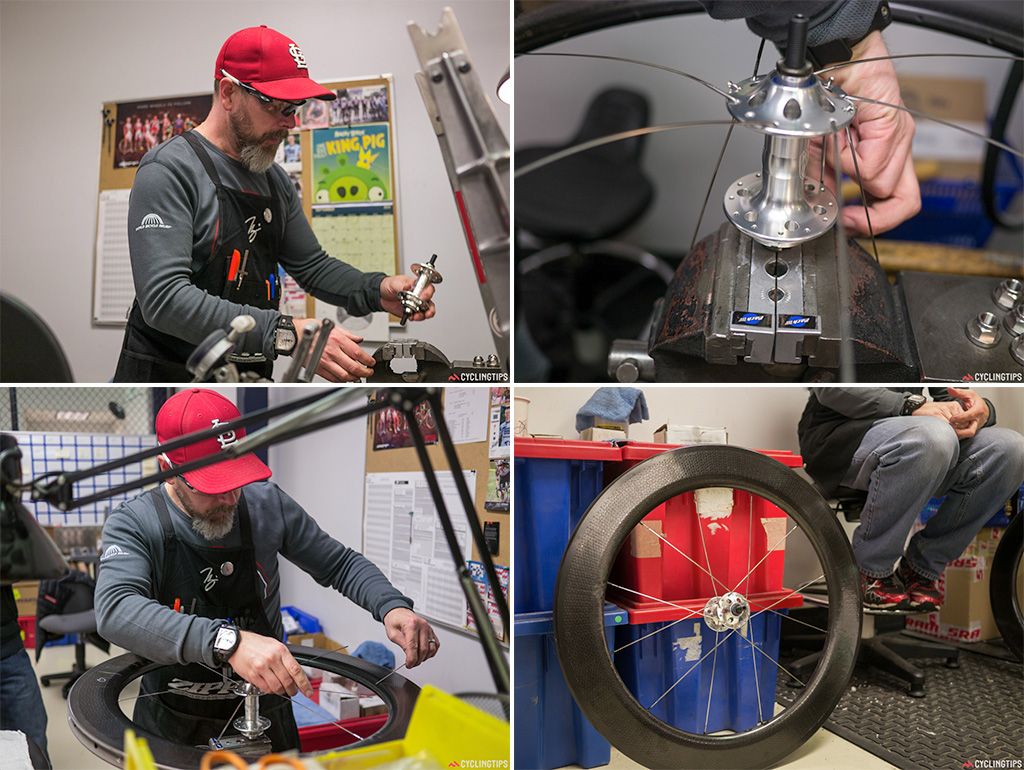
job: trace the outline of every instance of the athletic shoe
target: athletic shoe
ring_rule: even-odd
[[[897,577],[901,580],[905,587],[910,600],[910,608],[924,613],[935,611],[941,607],[941,595],[937,586],[937,581],[928,579],[922,576],[914,570],[905,558],[901,558],[896,573]]]
[[[906,610],[910,604],[910,598],[896,575],[894,574],[884,578],[873,578],[861,572],[861,581],[863,605],[866,610],[887,611]]]

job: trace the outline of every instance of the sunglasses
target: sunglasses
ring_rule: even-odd
[[[261,103],[265,111],[275,115],[279,114],[285,117],[291,117],[295,115],[298,109],[304,105],[307,100],[291,101],[274,99],[263,94],[249,84],[240,81],[228,73],[222,68],[221,73],[231,82],[247,92],[255,96]]]

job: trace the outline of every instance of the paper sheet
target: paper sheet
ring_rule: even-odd
[[[128,245],[128,205],[130,189],[106,190],[100,192],[94,278],[93,321],[100,324],[126,324],[127,315],[135,296]]]

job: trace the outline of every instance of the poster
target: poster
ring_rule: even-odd
[[[491,460],[489,466],[489,473],[485,503],[485,511],[508,511],[510,496],[510,478],[509,459],[501,459]]]
[[[490,412],[489,431],[489,458],[510,458],[511,442],[510,408],[508,404],[492,407]]]
[[[345,88],[336,90],[336,99],[330,103],[330,126],[348,126],[366,123],[389,121],[390,110],[387,85]]]
[[[388,407],[375,413],[373,417],[373,451],[410,447],[415,446],[405,417],[402,412],[392,407]],[[436,424],[432,411],[426,402],[420,402],[415,408],[415,417],[426,444],[436,444],[438,440]],[[386,395],[387,390],[379,390],[375,396],[378,401]]]
[[[115,138],[117,143],[113,155],[114,168],[137,167],[146,152],[164,142],[193,128],[206,118],[212,106],[212,93],[202,95],[188,96],[165,99],[118,103],[116,110]]]

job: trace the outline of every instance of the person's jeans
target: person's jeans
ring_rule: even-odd
[[[951,426],[942,419],[928,416],[885,418],[874,423],[858,447],[842,485],[869,492],[852,544],[861,572],[878,579],[891,575],[915,520],[931,497],[947,496],[937,512],[907,545],[906,559],[916,572],[929,579],[937,579],[948,563],[958,558],[986,521],[996,514],[1024,480],[1024,437],[1014,431],[996,427],[982,428],[971,438],[960,441]]]
[[[19,730],[38,745],[48,757],[46,733],[47,723],[47,715],[41,696],[39,683],[27,652],[23,649],[0,661],[0,730]]]

